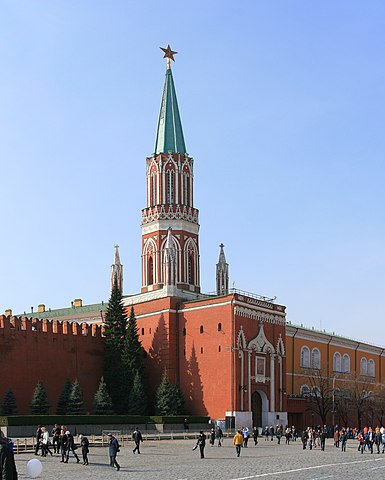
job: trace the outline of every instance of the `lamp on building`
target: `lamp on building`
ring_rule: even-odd
[[[239,388],[239,390],[246,393],[247,391],[247,386],[244,385],[240,385]]]

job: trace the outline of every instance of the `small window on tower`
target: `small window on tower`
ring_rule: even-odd
[[[204,332],[204,328],[202,324],[200,327],[200,333],[203,334]]]
[[[218,323],[218,332],[221,332],[222,330],[222,324],[220,323]]]
[[[186,336],[186,329],[184,326],[182,333],[183,331],[183,336]]]
[[[221,352],[221,346],[218,347],[218,352]]]
[[[203,347],[201,347],[201,354],[203,354]]]
[[[146,334],[145,333],[144,328],[142,328],[141,331],[142,335]]]

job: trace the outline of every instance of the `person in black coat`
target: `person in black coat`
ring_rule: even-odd
[[[143,442],[143,438],[141,433],[139,429],[136,426],[135,429],[132,435],[132,437],[135,443],[135,447],[133,450],[134,455],[136,451],[140,454],[140,442]]]
[[[42,425],[38,425],[38,427],[35,434],[36,442],[35,450],[34,454],[37,455],[39,455],[39,449],[41,446],[41,441],[43,434],[42,429]]]
[[[259,432],[258,427],[254,426],[253,429],[253,433],[254,445],[256,446],[258,443]]]
[[[61,429],[59,425],[57,424],[55,424],[51,432],[53,449],[54,449],[54,453],[60,453],[60,437]]]
[[[197,444],[199,446],[201,459],[205,458],[204,455],[204,450],[206,442],[206,436],[203,431],[200,431],[200,433],[198,437]]]
[[[301,439],[303,444],[303,449],[307,449],[306,448],[307,441],[309,437],[308,436],[307,430],[304,428],[301,435]]]
[[[327,435],[327,428],[325,424],[324,426],[320,433],[320,439],[321,451],[323,451],[325,450],[325,446]]]
[[[17,480],[18,476],[17,472],[13,453],[11,447],[12,446],[9,440],[4,436],[3,432],[0,431],[0,478],[6,480]]]
[[[73,436],[70,432],[71,431],[67,431],[65,432],[67,439],[66,458],[64,463],[68,463],[69,457],[70,452],[72,452],[78,464],[81,461],[75,451],[76,448]]]
[[[87,465],[89,464],[88,460],[89,446],[89,441],[87,437],[82,435],[79,435],[80,444],[82,452],[83,461],[83,465]]]

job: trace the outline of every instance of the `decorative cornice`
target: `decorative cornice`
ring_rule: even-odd
[[[146,208],[142,210],[142,225],[144,225],[154,221],[163,220],[184,220],[193,223],[198,224],[199,218],[199,212],[196,208],[191,207],[176,205],[170,205],[167,207],[163,205],[158,205]]]
[[[285,326],[285,319],[284,317],[248,308],[239,306],[235,306],[234,310],[236,315],[243,317],[250,318],[257,321],[270,323]]]

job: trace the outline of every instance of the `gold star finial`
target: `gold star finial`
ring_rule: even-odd
[[[160,47],[160,48],[164,53],[164,54],[163,58],[167,58],[167,68],[170,68],[170,60],[175,61],[174,57],[178,52],[172,50],[169,44],[168,44],[166,48]]]

